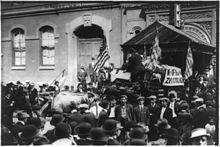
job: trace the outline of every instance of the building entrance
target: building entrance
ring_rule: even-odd
[[[92,58],[96,58],[98,56],[100,47],[102,43],[104,37],[102,28],[100,26],[92,24],[92,26],[89,26],[85,27],[82,25],[77,28],[74,32],[77,37],[78,37],[77,50],[77,68],[78,72],[81,66],[85,67],[85,69],[88,69],[89,64],[92,62]]]
[[[90,59],[95,58],[96,60],[96,56],[97,57],[99,53],[99,49],[101,45],[102,41],[102,39],[100,38],[93,38],[89,39],[79,39],[78,46],[78,54],[77,58],[78,64],[78,71],[81,65],[82,66],[86,68],[87,69],[92,60]]]

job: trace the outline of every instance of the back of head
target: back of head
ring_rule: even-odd
[[[71,129],[69,125],[69,124],[62,122],[60,124],[59,122],[55,128],[55,137],[56,135],[57,139],[62,138],[68,138],[69,137],[71,133]]]
[[[31,117],[33,118],[29,118],[26,123],[28,125],[33,125],[38,129],[40,129],[42,126],[42,122],[40,118],[36,117]]]

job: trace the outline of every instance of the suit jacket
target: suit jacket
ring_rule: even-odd
[[[102,110],[99,115],[98,122],[98,127],[101,127],[104,123],[107,118],[108,120],[109,115],[108,117],[108,112],[107,112],[104,110]]]
[[[51,130],[49,130],[43,135],[47,137],[51,144],[52,143],[55,141],[56,141],[57,137],[56,139],[55,132],[55,128]]]
[[[24,127],[24,124],[18,121],[13,127],[13,131],[16,135],[20,132],[21,132]]]
[[[33,105],[37,104],[37,101],[38,93],[37,89],[34,88],[30,93],[29,98],[31,104]]]
[[[173,124],[172,111],[173,110],[168,107],[166,107],[166,109],[163,115],[163,118],[167,119],[168,123],[172,126]],[[160,110],[160,115],[161,113],[162,107]]]
[[[179,113],[180,109],[180,105],[176,102],[174,104],[174,111],[176,115]],[[168,107],[170,107],[170,103],[171,104],[170,102]]]
[[[134,111],[133,110],[133,106],[129,104],[126,104],[126,121],[135,121]],[[115,113],[116,119],[117,120],[121,122],[123,119],[121,116],[121,110],[122,106],[121,105],[117,105],[115,109]]]
[[[150,114],[150,125],[152,125],[156,124],[158,119],[159,119],[160,115],[160,109],[161,109],[159,105],[155,104],[155,106],[153,107],[150,105],[148,105],[148,107]]]
[[[150,113],[148,107],[144,106],[143,105],[142,112],[139,105],[134,108],[134,113],[137,123],[139,122],[143,122],[147,125],[149,125],[150,121]]]
[[[109,138],[107,142],[107,145],[120,145],[120,144],[116,139],[110,138]]]

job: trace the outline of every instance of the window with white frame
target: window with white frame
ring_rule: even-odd
[[[41,64],[44,65],[55,65],[55,42],[54,29],[50,26],[44,26],[40,28],[41,44]]]
[[[26,62],[26,48],[25,37],[25,33],[23,29],[20,28],[16,28],[12,30],[12,37],[13,49],[14,57],[13,64],[16,66],[24,66]]]

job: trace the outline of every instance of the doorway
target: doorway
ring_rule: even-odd
[[[88,69],[89,64],[92,62],[92,58],[96,58],[98,56],[99,52],[104,36],[102,28],[100,26],[92,24],[91,26],[85,27],[82,25],[77,28],[74,32],[77,37],[78,37],[77,50],[77,68],[78,72],[81,66],[82,66],[86,69]]]

